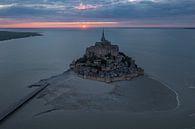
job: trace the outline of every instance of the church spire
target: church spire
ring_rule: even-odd
[[[101,40],[102,42],[106,41],[104,33],[104,27],[103,30]]]

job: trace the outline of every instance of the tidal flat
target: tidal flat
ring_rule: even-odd
[[[127,81],[120,81],[109,83],[102,82],[91,80],[83,79],[79,77],[72,71],[68,70],[62,74],[46,79],[42,80],[33,86],[40,86],[45,83],[51,84],[37,96],[37,99],[42,99],[45,105],[49,105],[51,107],[50,111],[63,110],[99,111],[110,111],[108,112],[117,111],[139,112],[158,111],[164,111],[171,110],[175,109],[178,105],[177,94],[166,86],[157,80],[155,80],[146,75]]]

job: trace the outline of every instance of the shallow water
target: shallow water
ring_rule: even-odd
[[[10,129],[19,123],[19,128],[29,127],[32,125],[36,125],[41,128],[63,127],[74,128],[82,127],[91,128],[110,128],[114,127],[117,128],[121,127],[126,128],[154,128],[179,129],[188,129],[195,127],[194,123],[195,119],[194,115],[190,115],[195,113],[195,104],[194,100],[195,96],[195,84],[194,79],[195,81],[195,38],[194,36],[195,30],[179,29],[106,29],[106,35],[107,39],[120,46],[120,49],[136,60],[137,64],[144,68],[146,73],[165,84],[179,94],[180,106],[177,110],[166,113],[148,113],[142,114],[110,113],[85,113],[71,112],[65,112],[61,111],[53,112],[42,116],[36,117],[33,115],[42,110],[48,109],[41,103],[34,100],[27,104],[7,120],[0,128],[6,129]],[[69,64],[72,60],[81,56],[84,52],[86,47],[99,40],[101,35],[101,29],[89,29],[85,30],[73,29],[41,29],[23,30],[16,30],[19,31],[32,31],[41,32],[45,35],[41,37],[33,37],[0,42],[0,95],[0,110],[4,109],[9,105],[28,93],[33,89],[27,89],[27,86],[41,79],[46,78],[61,73],[67,69]],[[137,125],[137,121],[142,124]],[[74,124],[76,121],[77,125]]]
[[[83,79],[77,76],[74,72],[70,70],[59,75],[43,81],[39,82],[40,83],[46,84],[44,83],[51,84],[38,95],[37,99],[43,99],[45,104],[53,108],[48,110],[40,112],[41,115],[49,112],[58,110],[83,111],[88,111],[93,113],[97,111],[105,111],[110,112],[123,111],[128,113],[130,112],[134,113],[135,112],[139,113],[144,112],[164,111],[175,110],[178,106],[179,103],[177,99],[177,96],[174,91],[173,91],[164,85],[160,82],[149,77],[145,75],[134,79],[129,81],[119,81],[111,83],[107,83],[103,82],[86,79]]]

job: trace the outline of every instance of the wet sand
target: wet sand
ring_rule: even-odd
[[[158,128],[160,129],[174,129],[166,126],[172,124],[177,128],[184,125],[181,123],[174,123],[175,119],[180,120],[181,118],[180,114],[177,110],[178,102],[176,93],[168,87],[157,80],[146,75],[134,79],[130,81],[120,81],[112,83],[107,83],[91,80],[83,79],[79,77],[72,71],[67,71],[62,74],[45,79],[42,80],[29,87],[34,88],[44,85],[46,82],[51,84],[36,96],[30,103],[21,108],[24,110],[19,110],[20,113],[13,114],[9,121],[5,121],[1,127],[4,129],[11,129],[15,127],[22,129],[30,128],[31,129],[44,129],[42,128],[52,129],[57,127],[60,129],[64,128],[77,129],[84,126],[87,129],[104,129],[111,128],[116,129],[120,128],[127,129],[131,128],[140,129],[147,127],[154,129]],[[186,113],[188,118],[181,116],[187,120],[193,120],[193,114]],[[20,117],[24,115],[24,118]],[[159,125],[163,127],[159,128]]]
[[[176,93],[160,82],[149,77],[149,76],[145,75],[141,77],[136,78],[130,81],[120,81],[111,83],[107,83],[96,81],[79,78],[75,73],[71,71],[67,71],[60,75],[55,76],[45,80],[43,80],[33,85],[37,86],[42,84],[46,82],[51,84],[47,88],[38,95],[37,99],[43,99],[45,104],[52,107],[51,111],[62,110],[71,110],[94,111],[121,111],[136,112],[159,111],[163,111],[172,110],[176,108],[178,104],[177,96]],[[47,111],[44,112],[47,113]]]

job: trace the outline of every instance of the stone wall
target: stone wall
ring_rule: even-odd
[[[93,80],[100,81],[108,83],[116,81],[119,81],[130,80],[136,77],[138,77],[144,75],[143,71],[135,73],[134,74],[126,75],[118,77],[112,77],[112,78],[110,77],[106,77],[102,78],[103,77],[99,77],[95,76],[97,77],[91,76],[87,76],[83,75],[85,76],[78,74],[77,73],[78,76],[84,79],[88,79]]]

